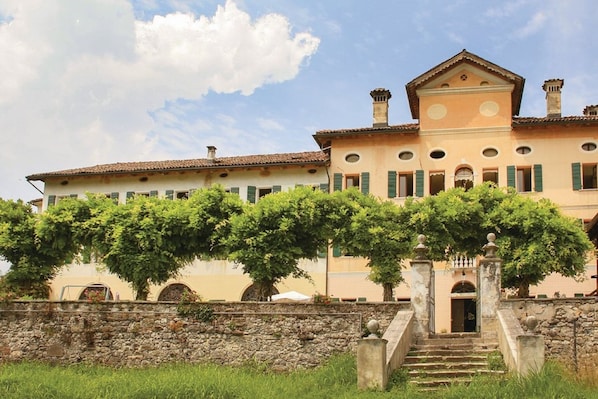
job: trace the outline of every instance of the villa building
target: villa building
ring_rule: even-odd
[[[387,117],[391,91],[383,88],[373,90],[373,126],[336,130],[320,130],[313,135],[321,151],[299,153],[218,158],[213,147],[209,147],[207,159],[113,164],[32,175],[26,179],[45,182],[43,203],[45,208],[66,196],[82,196],[87,192],[102,192],[122,202],[134,194],[155,195],[173,199],[184,198],[190,190],[219,183],[251,202],[266,194],[300,185],[312,185],[331,192],[357,186],[363,192],[394,201],[399,206],[409,197],[425,197],[453,187],[469,187],[487,181],[514,188],[522,194],[534,198],[547,198],[558,204],[564,213],[582,220],[592,238],[596,238],[598,207],[598,105],[587,106],[579,116],[561,116],[562,79],[546,80],[542,86],[546,93],[546,115],[542,117],[523,117],[519,115],[525,80],[517,74],[464,50],[407,83],[406,92],[414,123],[391,125]],[[302,264],[313,276],[313,283],[295,280],[285,281],[278,289],[282,291],[296,290],[308,294],[319,292],[341,298],[381,300],[382,288],[369,281],[364,259],[344,255],[331,247],[327,257]],[[435,264],[436,331],[472,331],[476,325],[475,293],[476,285],[476,259],[456,258],[445,264]],[[186,284],[207,299],[239,300],[247,297],[251,281],[230,263],[197,261],[172,283]],[[53,281],[53,294],[56,298],[70,289],[75,297],[91,284],[102,284],[119,293],[121,299],[131,298],[130,288],[94,265],[72,265]],[[587,266],[585,282],[554,276],[530,290],[532,295],[577,295],[594,291],[596,283],[590,277],[597,272],[595,258]],[[410,269],[404,271],[406,282],[396,289],[396,298],[409,298]],[[152,298],[158,299],[166,286],[152,290]]]

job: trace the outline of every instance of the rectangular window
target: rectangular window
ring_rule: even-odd
[[[482,173],[482,178],[483,182],[492,182],[498,185],[498,169],[484,169]]]
[[[516,188],[518,192],[532,192],[532,167],[518,167],[516,170]]]
[[[189,197],[189,191],[177,191],[176,194],[176,199],[188,199]]]
[[[269,187],[265,188],[259,188],[258,191],[258,198],[261,198],[266,195],[272,193],[272,187]]]
[[[358,175],[347,175],[345,178],[345,187],[348,189],[352,187],[354,187],[359,188],[360,184],[360,176]]]
[[[594,163],[595,164],[582,164],[582,189],[594,189],[598,188],[598,179],[597,166],[598,164]]]
[[[413,196],[414,192],[414,176],[412,172],[408,172],[404,173],[399,173],[399,197],[404,197]]]
[[[445,176],[444,171],[433,171],[435,172],[430,172],[429,176],[430,186],[430,195],[435,195],[442,191],[444,191],[445,187]]]

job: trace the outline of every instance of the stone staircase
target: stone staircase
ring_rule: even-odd
[[[478,333],[453,333],[432,335],[428,338],[419,340],[411,349],[405,359],[403,366],[409,377],[409,383],[416,385],[419,389],[426,390],[437,389],[454,384],[466,384],[470,382],[474,375],[487,374],[501,376],[506,373],[498,347],[498,341],[483,340]]]

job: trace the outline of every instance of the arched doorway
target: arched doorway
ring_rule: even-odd
[[[192,290],[186,285],[182,283],[173,283],[165,287],[160,293],[158,297],[158,301],[162,301],[179,302],[185,292],[192,292]]]
[[[463,281],[456,283],[451,290],[451,332],[475,332],[477,323],[476,289],[474,285],[469,281],[463,280]]]
[[[255,284],[251,284],[248,288],[246,288],[242,295],[241,301],[258,301],[260,300],[257,286]],[[280,293],[279,292],[274,286],[273,290],[272,295],[276,295]]]
[[[472,168],[467,167],[462,167],[457,169],[455,173],[455,182],[454,186],[464,188],[465,190],[469,190],[473,187],[473,183],[474,177]]]
[[[114,299],[112,293],[109,287],[103,284],[95,283],[97,284],[90,284],[84,288],[79,296],[79,300],[84,300],[96,302],[99,301],[110,300]]]

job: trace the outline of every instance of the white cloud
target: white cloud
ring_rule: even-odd
[[[263,85],[293,79],[301,67],[317,49],[320,40],[306,32],[292,33],[289,21],[283,15],[269,14],[253,19],[229,0],[210,17],[181,13],[158,15],[147,21],[135,20],[132,5],[124,0],[91,0],[83,2],[65,2],[8,0],[0,3],[0,48],[4,49],[0,62],[0,153],[7,168],[0,177],[0,198],[35,197],[23,178],[28,174],[106,162],[145,159],[168,155],[174,148],[156,148],[157,144],[174,145],[175,139],[183,143],[195,140],[181,136],[181,126],[173,127],[168,118],[177,117],[158,113],[169,101],[180,99],[199,99],[209,91],[224,93],[240,92],[247,96]],[[166,123],[163,130],[156,123]]]
[[[536,33],[542,29],[545,25],[547,21],[547,16],[545,12],[540,11],[532,15],[532,17],[527,21],[526,25],[522,27],[514,32],[514,36],[518,38],[525,38]]]

